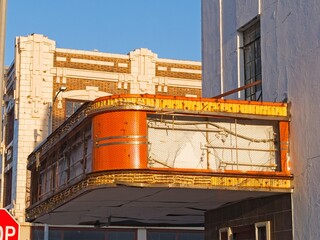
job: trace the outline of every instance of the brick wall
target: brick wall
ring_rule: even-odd
[[[139,49],[132,52],[128,55],[111,54],[98,52],[82,51],[63,49],[57,49],[54,54],[54,59],[53,66],[55,70],[54,74],[52,98],[53,98],[61,86],[67,87],[67,92],[81,90],[85,91],[88,88],[96,88],[102,94],[146,94],[144,93],[153,94],[180,96],[201,97],[201,64],[197,62],[165,59],[158,59],[156,54],[147,49]],[[53,103],[52,116],[53,130],[60,126],[66,118],[66,100],[69,98],[63,95]],[[86,101],[85,96],[81,96],[78,100]]]
[[[87,79],[71,78],[67,78],[66,83],[64,84],[55,82],[53,86],[53,94],[52,99],[57,91],[58,92],[60,87],[63,86],[67,87],[68,92],[69,91],[76,90],[85,90],[87,86],[93,87],[97,87],[100,91],[113,94],[128,94],[129,90],[128,89],[118,88],[118,83],[113,81],[109,81],[95,80]],[[52,116],[53,130],[57,128],[59,126],[65,121],[66,117],[65,112],[66,106],[66,100],[68,99],[63,98],[61,99],[62,107],[58,109],[58,101],[55,101],[53,105],[53,112]]]
[[[115,94],[152,94],[182,96],[201,96],[201,63],[192,61],[175,60],[167,59],[159,59],[156,54],[147,49],[141,48],[133,51],[126,55],[97,52],[95,51],[86,51],[67,49],[56,49],[54,53],[53,69],[52,70],[54,77],[53,81],[52,100],[61,86],[67,87],[68,94],[64,93],[53,103],[52,112],[52,130],[56,129],[66,118],[66,100],[70,99],[71,91],[76,92],[82,91],[82,96],[79,95],[77,99],[75,97],[71,99],[82,101],[93,100],[92,95],[89,100],[85,95],[86,88],[95,89],[102,95]]]
[[[166,77],[180,78],[189,79],[201,80],[201,66],[198,65],[186,64],[169,63],[159,62],[160,63],[156,63],[156,71],[155,75],[157,76]]]
[[[112,57],[108,57],[89,55],[84,54],[68,53],[56,52],[54,59],[54,67],[69,68],[98,71],[116,72],[119,73],[130,73],[130,63],[129,59],[117,58]]]

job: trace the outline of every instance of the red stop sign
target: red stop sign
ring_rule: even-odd
[[[13,218],[11,214],[10,215],[6,209],[0,209],[0,240],[19,240],[19,230],[20,226],[18,222]]]

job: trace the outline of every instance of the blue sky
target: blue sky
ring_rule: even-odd
[[[25,36],[32,33],[42,34],[56,41],[57,47],[84,50],[90,50],[97,49],[102,52],[126,54],[137,48],[147,48],[158,54],[159,58],[166,58],[201,61],[201,0],[77,0],[7,0],[7,18],[5,64],[10,65],[14,56],[14,40],[16,36]]]

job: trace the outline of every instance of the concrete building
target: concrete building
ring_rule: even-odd
[[[16,38],[15,51],[15,58],[6,73],[4,100],[4,140],[2,145],[1,172],[1,206],[7,208],[21,224],[21,239],[29,239],[30,233],[30,224],[25,222],[25,210],[30,202],[30,177],[27,170],[27,163],[28,155],[73,113],[77,109],[86,102],[91,101],[99,97],[117,94],[154,94],[196,97],[201,96],[201,63],[197,62],[167,59],[160,58],[154,53],[147,49],[137,49],[125,55],[57,48],[55,41],[37,33],[32,35]]]
[[[290,143],[288,157],[291,163],[291,170],[294,176],[294,192],[285,196],[276,196],[274,201],[283,201],[283,197],[288,199],[277,209],[287,211],[287,215],[280,217],[284,223],[274,231],[279,231],[286,229],[287,233],[283,232],[279,235],[275,232],[271,239],[320,239],[319,202],[319,186],[320,176],[317,171],[320,167],[319,146],[320,131],[318,127],[320,94],[319,93],[320,58],[319,37],[320,22],[317,20],[319,15],[319,2],[315,0],[303,1],[296,0],[284,1],[270,1],[254,0],[242,1],[202,0],[202,35],[203,97],[211,97],[238,88],[247,84],[257,84],[241,92],[237,92],[225,97],[225,99],[240,99],[290,103]],[[263,199],[253,199],[238,203],[223,210],[230,212],[220,224],[230,230],[230,235],[243,225],[256,223],[254,219],[249,220],[255,208],[260,212],[267,208],[270,212],[276,209],[276,204],[267,204]],[[206,223],[208,227],[206,231],[207,239],[218,239],[213,237],[216,233],[213,227],[218,225],[213,218],[223,209],[218,209],[206,215]],[[243,208],[241,214],[234,209]],[[292,216],[288,209],[292,208]],[[292,233],[290,223],[292,222]]]

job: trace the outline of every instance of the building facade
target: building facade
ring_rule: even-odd
[[[196,227],[222,230],[217,232],[222,239],[230,238],[230,225],[232,216],[243,216],[234,220],[236,222],[246,223],[246,228],[232,228],[234,238],[237,233],[237,239],[249,239],[255,235],[260,239],[266,236],[288,237],[287,232],[291,233],[291,220],[286,218],[291,215],[291,205],[292,178],[287,157],[288,127],[288,113],[287,104],[281,103],[256,102],[155,95],[128,95],[122,94],[99,98],[91,102],[84,104],[29,155],[27,167],[31,174],[30,204],[26,211],[26,218],[29,222],[50,224],[59,236],[68,236],[69,229],[57,229],[55,225],[93,225],[97,227],[105,227],[105,234],[113,227],[129,229],[138,228],[141,235],[137,237],[133,232],[127,239],[203,239]],[[100,228],[98,237],[96,232],[86,233],[85,239],[106,239]],[[206,231],[206,238],[219,239],[219,235],[213,235]],[[160,229],[164,235],[151,235]],[[172,235],[171,228],[175,229],[176,236]]]
[[[318,126],[319,77],[319,28],[320,24],[317,20],[319,12],[319,3],[313,0],[302,2],[297,0],[289,1],[264,1],[260,0],[238,1],[226,1],[202,0],[202,9],[203,97],[212,97],[249,84],[253,85],[240,92],[236,92],[224,97],[228,99],[240,99],[290,103],[290,141],[288,156],[294,176],[294,190],[292,194],[287,196],[286,204],[281,204],[280,210],[273,202],[269,207],[274,211],[282,210],[287,211],[286,226],[279,225],[279,229],[286,229],[288,235],[274,236],[270,239],[320,239],[319,224],[319,175],[317,171],[319,167],[319,138],[320,134]],[[250,201],[238,203],[238,208],[246,205],[247,213],[231,214],[223,220],[225,227],[230,227],[228,231],[232,236],[232,230],[236,231],[243,225],[253,224],[255,220],[250,212],[264,211],[263,199],[259,200],[261,207],[256,204],[257,199]],[[217,210],[207,214],[208,224],[214,227],[216,223],[214,217],[222,210]],[[207,228],[206,232],[208,239],[217,231]],[[283,201],[283,196],[278,199],[273,199],[272,202]],[[287,223],[292,220],[292,232],[288,233],[291,227]],[[244,222],[238,220],[244,218]]]
[[[158,58],[156,54],[147,49],[137,49],[125,55],[57,48],[55,41],[39,34],[32,35],[16,38],[15,51],[15,58],[12,64],[7,70],[4,97],[4,137],[1,166],[1,206],[7,208],[21,224],[21,232],[23,239],[29,239],[30,233],[30,225],[25,220],[25,209],[30,203],[30,177],[27,170],[27,162],[28,156],[38,144],[42,142],[83,104],[96,98],[116,94],[156,94],[195,97],[201,96],[201,63],[190,61],[175,60]]]

